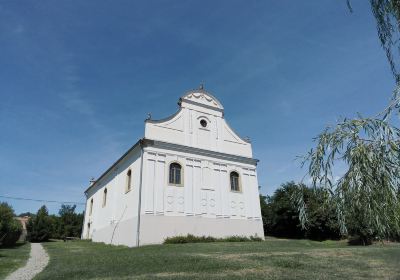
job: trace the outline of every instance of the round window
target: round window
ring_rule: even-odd
[[[201,126],[205,128],[206,126],[207,128],[207,121],[203,119],[200,121]]]

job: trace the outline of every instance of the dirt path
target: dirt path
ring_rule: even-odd
[[[32,279],[45,268],[49,261],[49,257],[43,247],[40,243],[31,243],[31,249],[30,256],[28,260],[26,266],[22,267],[15,271],[6,278],[6,280],[28,280]]]

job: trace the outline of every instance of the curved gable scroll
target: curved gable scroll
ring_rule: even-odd
[[[181,106],[185,103],[196,105],[209,109],[214,110],[221,112],[223,112],[224,108],[218,99],[206,91],[202,89],[198,89],[196,90],[191,90],[181,97],[178,104]]]
[[[183,118],[182,109],[180,109],[174,114],[166,118],[158,120],[153,120],[149,119],[145,121],[149,123],[150,123],[163,128],[174,130],[181,132],[183,132],[184,128],[184,123]]]

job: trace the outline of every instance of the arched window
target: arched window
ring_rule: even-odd
[[[87,229],[86,238],[89,239],[90,235],[90,222],[88,222],[87,225]]]
[[[93,197],[90,202],[89,215],[92,215],[93,207]]]
[[[107,202],[107,188],[105,188],[103,194],[103,205],[101,206],[105,207]]]
[[[132,171],[130,169],[129,169],[127,173],[126,184],[126,190],[124,191],[129,192],[131,189],[132,173]]]
[[[240,191],[239,178],[239,174],[236,172],[234,171],[230,173],[230,179],[231,191]]]
[[[181,174],[182,168],[180,164],[176,163],[172,163],[170,164],[169,173],[169,183],[172,184],[177,185],[181,185],[182,180],[181,178]]]

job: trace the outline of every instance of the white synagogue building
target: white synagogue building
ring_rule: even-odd
[[[260,208],[258,184],[256,168],[257,160],[253,158],[251,142],[242,138],[229,126],[224,117],[224,109],[221,103],[212,95],[201,88],[187,93],[179,99],[179,110],[171,116],[160,120],[146,119],[145,124],[145,136],[137,142],[96,180],[92,181],[85,193],[87,198],[82,238],[109,244],[120,244],[132,247],[141,245],[162,243],[166,237],[190,234],[201,236],[225,237],[235,235],[264,237]]]

